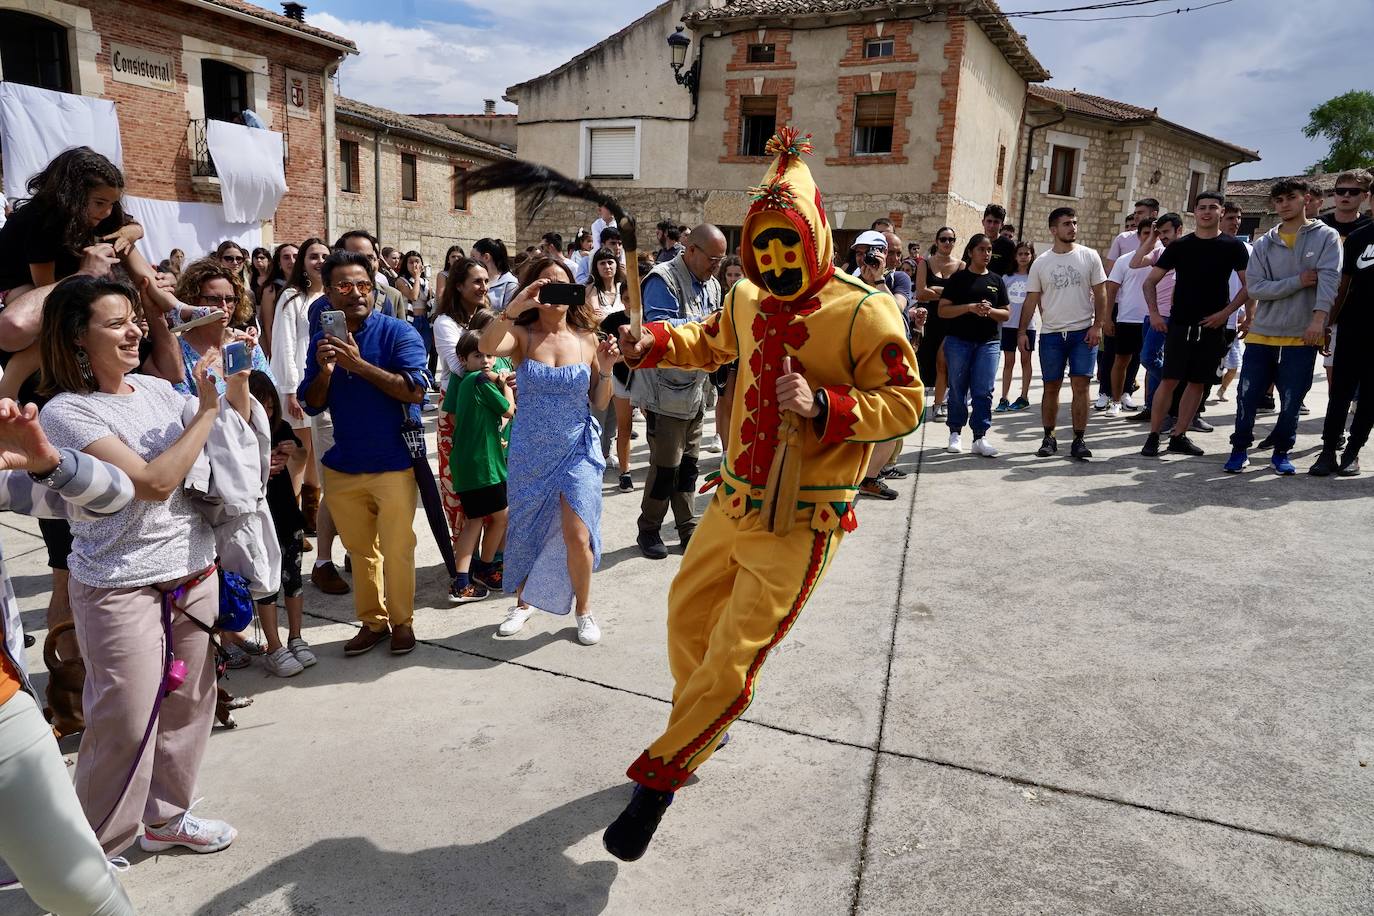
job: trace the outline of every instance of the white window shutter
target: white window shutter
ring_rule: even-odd
[[[633,177],[637,171],[636,152],[636,134],[635,127],[591,128],[589,132],[590,159],[589,166],[589,177]]]

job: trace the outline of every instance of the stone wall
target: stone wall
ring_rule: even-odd
[[[491,237],[509,241],[515,237],[514,194],[509,191],[482,193],[467,200],[467,209],[454,209],[452,185],[454,166],[476,168],[488,163],[472,155],[418,140],[384,134],[381,139],[381,227],[376,224],[376,184],[374,166],[374,131],[348,122],[341,113],[337,129],[339,139],[358,143],[360,188],[353,192],[340,190],[335,198],[339,231],[360,228],[376,234],[384,245],[421,252],[428,263],[440,264],[449,246],[460,243],[467,250],[478,238]],[[401,200],[401,154],[417,156],[417,201]],[[336,173],[341,174],[338,149],[334,151]]]

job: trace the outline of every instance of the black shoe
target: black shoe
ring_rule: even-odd
[[[1042,442],[1036,453],[1038,457],[1049,457],[1057,452],[1057,440],[1052,436],[1047,435],[1043,437]]]
[[[907,472],[903,471],[895,465],[890,465],[883,468],[879,473],[879,477],[883,479],[906,479],[908,476]]]
[[[1142,407],[1137,413],[1127,418],[1128,422],[1149,423],[1152,418],[1152,411],[1146,407]]]
[[[1298,413],[1303,416],[1311,414],[1311,409],[1304,403],[1300,403]]]
[[[1083,439],[1079,438],[1075,438],[1072,443],[1071,448],[1071,458],[1079,460],[1086,460],[1092,458],[1092,452]]]
[[[1360,475],[1360,466],[1357,454],[1347,451],[1341,460],[1336,472],[1339,476],[1348,477]]]
[[[607,851],[620,860],[628,862],[636,861],[643,856],[665,812],[673,800],[673,793],[655,791],[636,784],[630,803],[603,834],[603,845]]]
[[[1200,416],[1195,416],[1188,430],[1193,432],[1208,433],[1213,432],[1215,428]]]
[[[1273,436],[1273,432],[1259,442],[1254,448],[1258,450],[1272,450],[1275,446]]]
[[[1329,476],[1336,470],[1338,459],[1335,450],[1323,448],[1315,462],[1309,469],[1308,473],[1312,476],[1323,477]]]
[[[1166,451],[1170,453],[1183,454],[1193,456],[1201,456],[1205,454],[1204,450],[1188,439],[1186,434],[1171,435]]]
[[[1146,457],[1158,457],[1160,453],[1160,434],[1152,432],[1148,435],[1140,454]]]
[[[637,543],[643,556],[648,559],[657,560],[667,559],[668,551],[660,536],[656,533],[641,533],[637,539]]]
[[[1265,395],[1260,398],[1258,405],[1258,410],[1271,412],[1276,410],[1276,401],[1273,395]]]

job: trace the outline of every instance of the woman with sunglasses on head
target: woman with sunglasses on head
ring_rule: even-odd
[[[215,667],[208,634],[218,615],[215,538],[211,527],[181,487],[205,445],[222,405],[211,370],[217,350],[198,361],[190,372],[199,394],[190,399],[164,381],[137,373],[139,339],[133,291],[116,281],[75,277],[60,283],[45,303],[41,334],[44,390],[54,394],[39,419],[52,444],[77,450],[119,467],[134,483],[135,500],[116,514],[97,520],[72,522],[71,602],[86,673],[84,692],[85,730],[75,776],[76,793],[106,855],[116,855],[138,838],[144,851],[156,852],[182,846],[204,854],[228,847],[237,834],[227,823],[194,816],[196,782],[216,707]],[[246,419],[249,415],[248,373],[238,373],[227,381],[226,403]]]
[[[933,401],[936,405],[934,416],[938,419],[945,419],[948,407],[944,403],[947,381],[947,365],[943,346],[946,324],[938,315],[937,305],[948,280],[966,265],[953,254],[957,237],[952,227],[944,226],[937,231],[930,256],[919,263],[915,280],[916,297],[918,302],[926,304],[928,311],[923,338],[917,356],[922,379],[933,379]]]
[[[612,396],[611,370],[620,353],[614,341],[599,341],[591,302],[570,306],[542,302],[541,293],[550,283],[571,284],[574,278],[564,261],[540,256],[522,272],[520,289],[507,310],[482,331],[481,352],[516,359],[520,401],[510,435],[508,490],[510,518],[505,555],[504,588],[517,595],[517,603],[498,628],[498,636],[512,636],[522,628],[536,606],[559,616],[575,610],[578,642],[590,646],[600,641],[600,630],[589,608],[591,577],[600,560],[603,461],[599,460],[597,411],[604,411]]]

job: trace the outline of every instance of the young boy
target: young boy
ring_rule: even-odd
[[[480,351],[478,333],[469,330],[460,339],[457,350],[466,370],[457,387],[454,436],[450,462],[454,490],[462,506],[465,522],[455,545],[457,576],[451,598],[457,604],[485,599],[492,590],[500,590],[502,574],[495,557],[504,543],[507,523],[506,456],[500,433],[506,420],[514,414],[508,374],[493,372],[494,358]],[[481,556],[474,561],[473,553],[481,539]],[[476,568],[469,577],[469,569],[475,562]]]

